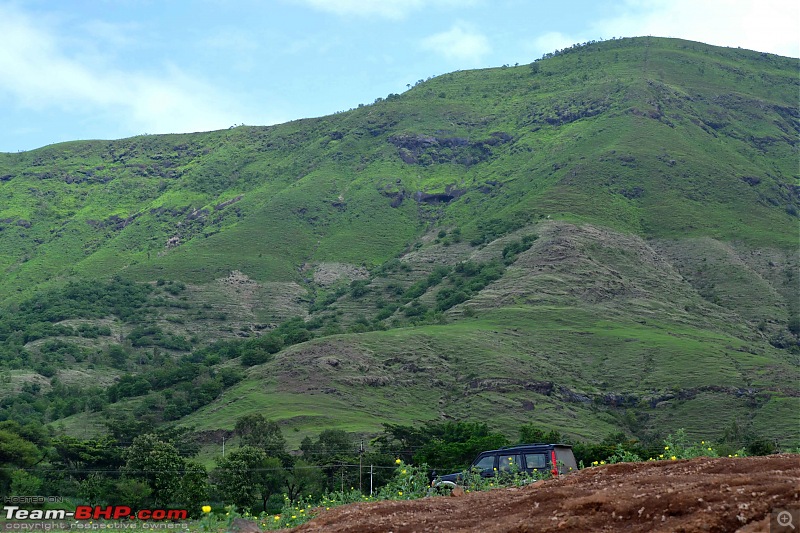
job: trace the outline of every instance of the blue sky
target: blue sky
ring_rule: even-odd
[[[343,111],[405,89],[420,79],[456,70],[532,62],[543,54],[579,42],[627,36],[647,35],[675,37],[800,57],[800,3],[793,0],[564,0],[547,2],[515,0],[0,0],[0,151],[15,152],[67,140],[120,138],[146,133],[192,132],[226,128],[236,124],[266,125]]]

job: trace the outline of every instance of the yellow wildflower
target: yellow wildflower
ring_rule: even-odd
[[[211,506],[207,505],[205,505],[201,507],[202,512],[205,513],[210,513],[211,511]]]

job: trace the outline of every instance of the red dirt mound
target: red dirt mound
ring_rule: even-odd
[[[456,497],[434,497],[411,501],[388,501],[353,504],[326,511],[311,521],[292,530],[296,532],[354,533],[459,532],[578,532],[607,531],[654,532],[696,531],[711,532],[742,532],[769,531],[771,511],[800,508],[800,455],[785,454],[766,457],[698,459],[607,465],[583,470],[569,476],[544,481],[522,488],[499,489]],[[796,511],[792,513],[796,521],[800,513]]]

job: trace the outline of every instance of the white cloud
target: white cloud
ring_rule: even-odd
[[[447,31],[435,34],[422,40],[421,44],[422,48],[439,54],[449,60],[469,64],[464,66],[477,64],[484,56],[491,52],[491,47],[488,39],[482,34],[465,24],[460,22],[455,24]]]
[[[599,21],[594,28],[602,33],[601,37],[647,35],[682,38],[722,46],[739,47],[797,57],[800,53],[800,3],[793,0],[627,0],[619,15]]]
[[[136,34],[139,29],[139,25],[135,23],[117,24],[99,20],[90,20],[81,24],[82,28],[93,41],[102,45],[112,45],[117,47],[134,45],[137,41]]]
[[[462,8],[474,4],[477,0],[294,0],[318,10],[332,13],[342,16],[350,15],[363,16],[377,16],[397,20],[404,18],[413,12],[428,7],[453,7]]]
[[[644,36],[672,37],[696,41],[719,46],[738,47],[800,58],[800,3],[793,0],[627,0],[618,6],[614,15],[600,19],[579,33],[565,34],[554,31],[546,33],[522,46],[536,56],[577,43],[600,38]]]
[[[575,36],[571,36],[558,32],[553,31],[544,34],[536,38],[533,43],[532,47],[539,55],[568,47],[580,41]]]
[[[60,38],[54,26],[36,22],[24,13],[8,6],[0,6],[0,86],[0,96],[4,93],[9,96],[13,105],[40,111],[54,110],[79,111],[82,115],[113,116],[133,133],[156,133],[202,131],[224,128],[242,120],[241,115],[221,98],[213,88],[187,75],[174,66],[163,67],[154,72],[129,71],[83,55],[70,56],[65,50],[67,39]]]

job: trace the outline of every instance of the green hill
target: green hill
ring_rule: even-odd
[[[800,446],[798,238],[800,175],[798,171],[798,59],[671,39],[637,38],[590,43],[557,52],[529,65],[450,73],[347,112],[270,127],[242,127],[201,134],[144,136],[116,141],[72,142],[0,157],[0,372],[6,384],[0,417],[44,421],[69,432],[102,431],[102,421],[126,413],[148,422],[192,425],[202,432],[232,428],[236,416],[256,411],[280,422],[294,441],[325,426],[372,434],[385,422],[416,423],[439,418],[488,421],[510,434],[519,423],[534,422],[575,436],[596,438],[620,429],[644,439],[682,427],[701,437],[718,437],[734,423],[785,446]]]

